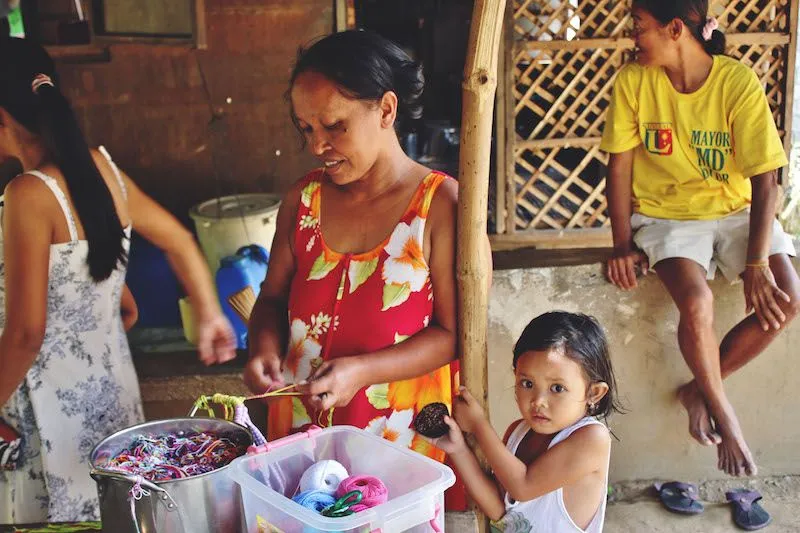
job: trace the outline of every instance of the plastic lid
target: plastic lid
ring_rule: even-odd
[[[244,217],[255,215],[270,215],[278,210],[280,204],[281,196],[274,194],[253,193],[228,196],[208,200],[193,207],[190,211],[190,217],[197,219],[228,219]]]

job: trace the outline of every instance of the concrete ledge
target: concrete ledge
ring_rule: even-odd
[[[640,278],[640,288],[625,293],[606,282],[600,264],[580,266],[495,271],[489,309],[489,406],[493,425],[501,435],[512,421],[519,417],[514,395],[514,381],[511,367],[513,344],[529,321],[541,313],[557,309],[587,313],[596,316],[607,332],[621,399],[629,412],[611,417],[610,426],[619,439],[612,444],[611,482],[652,478],[693,480],[724,479],[725,475],[716,469],[716,448],[701,446],[689,437],[687,416],[675,398],[675,389],[692,377],[677,345],[678,312],[656,275]],[[795,322],[783,331],[764,353],[725,382],[726,391],[738,414],[746,438],[764,476],[799,475],[800,412],[797,408],[797,385],[800,381],[798,358],[800,342],[800,324]],[[715,297],[715,324],[719,338],[744,317],[744,301],[741,284],[732,285],[719,277],[710,284]]]

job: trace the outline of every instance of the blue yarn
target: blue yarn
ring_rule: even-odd
[[[336,503],[336,498],[332,495],[320,490],[309,490],[298,494],[291,499],[304,507],[319,513],[326,508]],[[340,532],[323,532],[305,524],[303,528],[303,533],[342,533]]]
[[[336,498],[332,495],[319,490],[312,490],[308,491],[302,492],[292,498],[295,502],[304,507],[319,513],[336,502]]]

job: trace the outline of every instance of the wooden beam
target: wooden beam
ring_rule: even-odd
[[[542,249],[527,247],[511,250],[499,250],[493,252],[493,264],[495,272],[505,270],[560,267],[593,264],[599,265],[598,272],[602,271],[600,265],[604,264],[613,252],[613,248],[565,249]]]
[[[599,145],[601,141],[602,137],[575,137],[571,138],[536,139],[524,141],[516,141],[515,146],[516,152],[518,153],[526,149],[534,150],[539,149],[560,148],[573,146],[580,147]]]
[[[558,249],[575,248],[579,249],[596,248],[606,248],[612,246],[611,227],[595,228],[570,229],[562,230],[529,230],[511,235],[494,235],[490,236],[492,251],[505,251],[523,248],[550,249]]]
[[[474,4],[464,72],[462,117],[459,164],[459,198],[457,214],[457,260],[459,347],[462,380],[485,410],[488,397],[487,325],[488,317],[489,251],[486,246],[487,214],[493,111],[497,81],[499,51],[506,4],[506,0],[475,0]],[[482,533],[488,529],[488,523],[485,517],[475,509],[478,519],[478,528]]]
[[[581,39],[567,40],[529,41],[517,45],[518,51],[551,50],[558,51],[565,50],[588,49],[603,49],[626,48],[633,48],[634,44],[632,38],[622,37]]]
[[[595,49],[634,48],[634,40],[628,37],[612,37],[610,38],[578,39],[570,40],[529,41],[517,46],[517,52],[541,50],[550,50],[554,51],[588,49]],[[736,46],[752,44],[767,45],[779,45],[788,44],[790,40],[790,34],[767,32],[755,33],[738,33],[726,35],[727,44]]]
[[[208,33],[206,11],[205,0],[195,0],[192,5],[193,12],[194,40],[195,48],[199,50],[207,50],[208,46]]]
[[[56,61],[62,63],[78,63],[101,62],[108,62],[111,58],[108,46],[103,46],[92,44],[87,45],[69,45],[47,46],[45,48],[49,55]]]

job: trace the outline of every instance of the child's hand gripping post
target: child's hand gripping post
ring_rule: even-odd
[[[459,392],[454,401],[453,410],[453,414],[455,421],[462,431],[469,433],[474,433],[479,426],[488,422],[485,412],[478,402],[465,387],[459,387]]]

